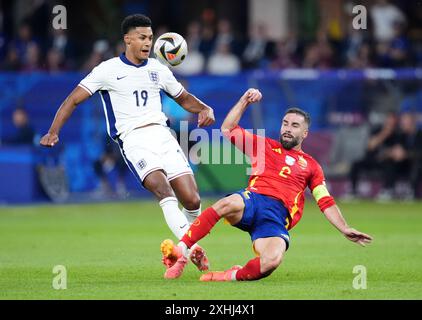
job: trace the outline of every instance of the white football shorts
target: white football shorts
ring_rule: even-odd
[[[153,125],[136,129],[128,134],[120,144],[123,157],[124,157],[127,164],[142,185],[146,176],[154,171],[161,170],[165,173],[169,181],[184,175],[189,174],[193,175],[193,172],[187,159],[176,139],[172,135],[169,128],[161,125]]]

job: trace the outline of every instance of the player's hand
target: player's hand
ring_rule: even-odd
[[[257,89],[251,88],[247,90],[242,97],[241,100],[249,105],[250,104],[258,102],[262,99],[262,95],[260,91]]]
[[[208,108],[203,110],[198,114],[198,127],[204,127],[209,126],[215,123],[215,121],[214,112],[212,108]]]
[[[40,141],[40,145],[43,146],[48,147],[52,147],[56,144],[58,143],[59,139],[57,134],[52,133],[48,133],[42,137]]]
[[[358,244],[362,246],[364,246],[367,244],[371,243],[372,239],[373,239],[371,236],[361,232],[355,229],[351,228],[348,228],[344,231],[343,232],[344,236],[349,240]]]

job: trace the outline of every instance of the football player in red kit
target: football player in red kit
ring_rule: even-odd
[[[326,188],[322,169],[318,162],[300,149],[303,141],[307,136],[310,124],[310,115],[299,108],[292,108],[287,110],[282,121],[279,141],[251,134],[238,125],[240,119],[249,105],[261,100],[262,96],[258,89],[249,89],[226,116],[221,128],[223,134],[252,160],[252,174],[247,188],[222,199],[201,213],[177,245],[170,240],[164,240],[161,245],[161,252],[174,263],[165,273],[165,278],[172,279],[180,277],[187,261],[188,249],[205,236],[221,218],[225,218],[230,224],[242,230],[249,232],[257,257],[249,261],[243,266],[235,266],[225,271],[210,272],[201,276],[200,281],[231,281],[258,280],[271,274],[280,264],[289,245],[289,230],[296,225],[302,216],[305,198],[304,193],[308,186],[319,206],[326,217],[346,238],[363,246],[371,242],[372,237],[348,226],[333,198]]]

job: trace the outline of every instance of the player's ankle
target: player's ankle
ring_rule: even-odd
[[[188,257],[189,253],[189,249],[187,245],[182,241],[181,241],[176,245],[181,248],[181,252],[184,257]]]

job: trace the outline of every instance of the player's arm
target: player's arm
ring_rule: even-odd
[[[226,116],[221,127],[221,131],[225,134],[229,133],[232,129],[236,127],[247,108],[251,104],[257,102],[261,100],[262,96],[261,91],[252,88],[247,90]]]
[[[221,127],[221,131],[226,138],[240,150],[249,157],[257,157],[258,141],[262,141],[265,143],[265,137],[260,137],[249,132],[238,126],[239,121],[250,104],[260,101],[263,95],[256,89],[248,89],[243,95],[235,105],[234,105],[225,118]]]
[[[340,209],[336,204],[334,198],[330,194],[325,184],[325,178],[322,169],[319,164],[315,164],[310,184],[310,187],[312,194],[320,209],[324,214],[328,221],[335,227],[348,239],[363,246],[367,243],[371,243],[372,237],[357,230],[349,226],[341,213]]]
[[[78,85],[64,101],[61,105],[56,114],[48,133],[43,136],[40,141],[40,145],[47,147],[53,147],[59,140],[59,133],[61,129],[73,112],[77,105],[81,103],[90,97],[90,94],[86,90],[81,88]]]
[[[198,114],[198,126],[203,127],[212,125],[215,121],[213,109],[197,98],[185,90],[175,99],[176,102],[189,112],[193,113]]]
[[[372,240],[372,237],[353,228],[349,227],[347,223],[341,213],[337,205],[333,205],[325,209],[323,212],[325,216],[330,222],[334,226],[349,240],[356,243],[360,244],[361,246],[365,246],[365,244],[369,244]]]

